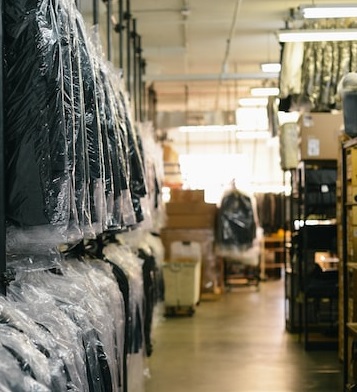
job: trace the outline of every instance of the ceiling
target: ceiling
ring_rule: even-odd
[[[278,84],[278,74],[269,75],[261,73],[260,64],[266,62],[280,62],[280,45],[276,36],[277,30],[285,28],[291,9],[296,9],[299,5],[308,3],[318,5],[320,1],[270,0],[133,0],[124,1],[124,7],[129,3],[132,16],[136,21],[136,29],[141,38],[142,56],[146,62],[145,82],[147,86],[152,85],[156,91],[158,112],[180,112],[192,117],[199,112],[235,111],[238,98],[249,96],[251,86]],[[111,60],[118,65],[118,33],[113,36]],[[93,0],[81,0],[80,6],[88,19],[92,6]],[[100,23],[104,38],[105,31],[106,8],[102,3]],[[113,20],[117,21],[118,7],[118,0],[113,0],[112,8]],[[321,0],[321,4],[335,4],[339,1]],[[343,0],[343,4],[356,2]],[[124,65],[124,79],[126,73]]]

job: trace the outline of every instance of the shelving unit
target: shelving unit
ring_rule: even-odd
[[[271,277],[274,278],[280,278],[283,270],[285,269],[284,252],[284,236],[271,235],[269,236],[265,236],[262,238],[260,266],[261,277],[263,280]]]
[[[291,261],[290,266],[287,270],[286,296],[287,306],[286,328],[292,332],[299,332],[306,350],[315,348],[330,347],[337,344],[338,316],[338,258],[336,257],[337,239],[336,210],[336,178],[337,172],[336,161],[302,161],[296,170],[292,170],[291,217],[291,249],[290,253]]]
[[[357,382],[357,358],[356,354],[357,332],[357,263],[356,259],[357,251],[357,140],[353,139],[342,143],[341,180],[341,202],[342,209],[341,213],[340,228],[341,238],[340,251],[342,259],[342,264],[340,281],[343,285],[342,296],[342,301],[340,304],[340,324],[340,344],[343,357],[344,367],[344,382],[346,391],[355,391]]]

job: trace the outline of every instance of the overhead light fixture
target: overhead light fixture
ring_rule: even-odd
[[[267,73],[276,72],[280,72],[281,68],[281,64],[279,63],[263,63],[262,65],[261,63],[261,68],[262,72]]]
[[[350,41],[357,40],[357,29],[314,29],[312,30],[303,29],[299,30],[280,30],[278,33],[278,37],[280,42],[312,42],[335,41]]]
[[[306,6],[301,6],[299,7],[301,11],[303,17],[307,19],[333,18],[346,18],[357,17],[357,6],[351,5],[326,5],[312,6],[308,5]]]
[[[257,97],[261,97],[278,96],[280,92],[279,88],[275,87],[263,87],[259,88],[252,88],[250,91],[252,96]]]

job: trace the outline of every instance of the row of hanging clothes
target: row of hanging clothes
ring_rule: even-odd
[[[288,221],[286,215],[287,207],[286,205],[287,201],[284,193],[266,192],[258,192],[254,194],[256,201],[257,212],[258,220],[262,229],[263,229],[264,235],[267,235],[275,233],[281,229],[285,228]]]
[[[4,2],[4,93],[6,156],[6,209],[12,241],[18,240],[14,247],[18,248],[26,237],[48,247],[60,243],[67,243],[90,237],[109,229],[129,229],[142,222],[150,212],[146,200],[158,197],[159,186],[149,190],[146,180],[143,140],[140,127],[133,122],[130,105],[119,70],[104,59],[98,35],[94,32],[87,32],[83,18],[76,8],[73,0],[50,0],[13,2],[9,0]],[[157,173],[157,182],[161,181]]]
[[[0,365],[0,389],[11,391],[98,391],[140,392],[144,390],[146,368],[144,359],[152,354],[151,332],[156,306],[163,300],[163,289],[161,269],[164,252],[159,239],[153,235],[143,232],[141,240],[137,239],[135,247],[125,240],[125,235],[104,235],[99,239],[77,244],[74,248],[70,248],[61,254],[48,256],[14,256],[10,265],[16,269],[16,280],[9,285],[7,298],[0,297],[0,351],[2,358]]]
[[[0,389],[5,391],[99,391],[142,392],[145,372],[145,357],[152,354],[151,329],[157,307],[163,296],[161,273],[163,248],[156,234],[165,218],[160,188],[164,173],[161,149],[154,139],[150,125],[133,123],[130,101],[125,91],[121,73],[103,58],[99,37],[95,30],[89,32],[73,0],[10,1],[4,0],[4,101],[6,154],[6,237],[7,265],[15,277],[7,289],[7,296],[0,300]]]
[[[279,108],[281,111],[299,110],[303,108],[308,111],[321,112],[328,112],[334,109],[341,109],[341,102],[338,92],[338,86],[341,79],[348,73],[356,70],[357,62],[357,41],[342,41],[338,42],[326,41],[324,42],[300,42],[284,43],[282,49],[282,66],[279,85],[281,98]],[[348,21],[335,21],[327,20],[316,22],[305,22],[303,28],[312,29],[326,28],[331,29],[351,27],[354,28],[354,22]]]

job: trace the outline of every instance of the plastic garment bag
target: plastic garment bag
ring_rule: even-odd
[[[0,354],[2,362],[0,369],[0,390],[4,392],[10,392],[14,391],[23,392],[51,392],[51,390],[45,385],[36,380],[30,375],[23,372],[19,364],[18,360],[9,350],[5,348],[0,344]]]
[[[115,243],[109,243],[103,249],[103,253],[108,261],[117,266],[122,272],[127,280],[127,282],[123,281],[124,276],[117,275],[117,279],[121,279],[123,284],[127,283],[128,294],[129,298],[128,304],[127,345],[128,354],[127,359],[127,377],[128,391],[135,391],[139,392],[143,391],[144,369],[145,341],[144,328],[144,312],[143,308],[144,304],[143,277],[142,271],[143,261],[132,252],[128,246],[119,245]]]
[[[233,189],[225,194],[221,200],[221,204],[218,210],[217,219],[216,241],[218,249],[222,252],[227,254],[227,256],[241,253],[252,247],[256,234],[257,225],[256,224],[255,214],[251,197],[236,189]]]
[[[88,236],[92,231],[88,196],[89,198],[88,189],[89,182],[86,132],[83,113],[85,113],[82,79],[82,67],[79,46],[78,34],[73,3],[67,0],[60,0],[58,4],[57,16],[60,35],[60,42],[62,50],[62,61],[64,69],[64,102],[68,149],[71,159],[69,160],[71,177],[75,193],[75,201],[79,223],[84,235]]]
[[[64,390],[71,390],[71,383],[65,368],[64,362],[60,354],[59,345],[46,329],[36,323],[28,316],[11,303],[7,302],[4,298],[0,298],[0,345],[10,353],[17,361],[20,369],[23,375],[27,375],[48,388],[52,391],[56,392],[60,392]],[[0,374],[3,367],[4,366],[0,366]]]
[[[115,79],[113,83],[116,87],[116,100],[118,103],[118,111],[120,119],[120,127],[123,144],[125,147],[125,152],[128,169],[129,179],[129,183],[136,223],[142,222],[144,218],[141,202],[141,200],[147,193],[147,188],[145,178],[144,158],[139,135],[132,120],[128,99],[124,93],[122,80]]]
[[[118,134],[113,97],[112,98],[110,83],[106,74],[101,67],[99,71],[100,80],[103,88],[104,108],[105,112],[101,114],[106,116],[102,119],[106,124],[107,143],[112,173],[113,188],[113,197],[112,210],[107,212],[111,218],[109,221],[109,228],[121,228],[123,220],[122,221],[121,201],[123,190],[128,188],[125,176],[123,172],[123,160],[120,155],[121,151],[118,149],[121,148],[120,141],[118,138]]]
[[[64,241],[70,236],[78,236],[78,225],[74,202],[74,191],[69,169],[71,155],[68,149],[66,119],[65,96],[65,67],[62,60],[61,34],[57,20],[58,4],[48,0],[38,1],[21,1],[14,2],[7,0],[4,5],[4,50],[5,62],[4,71],[5,111],[7,191],[7,218],[17,226],[32,226],[32,236],[37,236],[39,243]]]
[[[89,391],[88,379],[85,361],[85,349],[82,343],[81,332],[80,328],[57,306],[53,297],[41,288],[35,287],[31,284],[17,282],[10,287],[9,296],[11,300],[11,306],[24,312],[29,317],[33,318],[34,322],[47,332],[50,337],[52,336],[58,344],[58,352],[63,361],[67,378],[67,389],[71,391]],[[45,344],[43,339],[42,344]]]
[[[130,307],[129,310],[132,324],[131,327],[130,336],[129,340],[130,344],[129,352],[135,353],[142,349],[143,345],[143,295],[143,282],[142,269],[143,261],[133,254],[129,247],[125,246],[120,246],[114,243],[110,243],[104,247],[103,252],[106,258],[120,267],[124,271],[127,276],[129,284],[129,303]]]
[[[90,391],[123,391],[123,365],[125,360],[123,354],[123,343],[124,307],[122,297],[111,270],[107,264],[102,261],[80,262],[76,260],[70,260],[62,263],[60,268],[34,271],[25,260],[17,262],[17,281],[10,286],[8,297],[30,314],[37,324],[42,326],[59,342],[60,352],[71,380],[71,390]]]
[[[103,142],[99,108],[98,108],[97,85],[94,60],[92,60],[93,56],[93,49],[86,35],[84,23],[80,14],[77,12],[76,20],[78,32],[80,58],[81,60],[83,92],[84,96],[84,103],[86,139],[88,153],[89,185],[90,211],[92,224],[96,233],[101,233],[106,227],[106,203],[105,194],[104,169]]]
[[[95,69],[94,52],[86,34],[83,19],[70,0],[43,0],[35,2],[5,2],[5,26],[5,101],[7,149],[6,153],[7,173],[7,217],[9,222],[23,231],[22,236],[29,237],[32,241],[51,246],[59,243],[74,242],[84,237],[90,238],[103,231],[107,224],[106,212],[105,183],[114,167],[119,171],[122,164],[118,158],[105,175],[104,167],[103,144],[98,93],[97,83],[101,82]],[[118,154],[119,144],[112,144]],[[104,124],[110,117],[103,119]],[[18,244],[23,244],[19,238]]]

